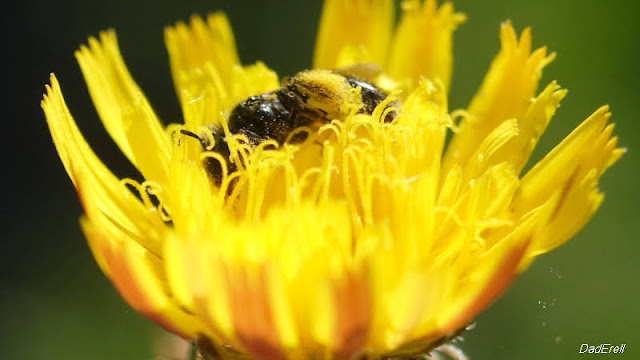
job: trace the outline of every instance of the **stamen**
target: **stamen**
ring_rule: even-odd
[[[180,131],[180,130],[184,128],[184,125],[176,123],[171,123],[165,127],[165,132],[169,138],[173,140]]]
[[[233,180],[238,179],[237,183],[233,187],[232,191],[230,195],[226,197],[226,204],[225,211],[229,212],[231,213],[236,201],[240,194],[242,189],[247,181],[247,177],[244,170],[234,172],[227,177],[223,179],[220,189],[219,196],[224,197],[229,188],[229,187]]]
[[[279,145],[277,141],[273,139],[268,139],[258,144],[253,151],[254,155],[256,153],[261,154],[265,151],[279,148]],[[274,148],[272,149],[268,149],[266,148],[270,146]]]
[[[397,90],[390,94],[382,101],[377,105],[371,115],[373,119],[380,123],[384,123],[387,116],[390,112],[395,111],[399,111],[399,108],[395,106],[387,106],[390,104],[397,101],[398,96],[401,92]],[[394,118],[392,121],[396,119]]]
[[[365,137],[361,137],[363,138],[357,138],[355,139],[358,146],[359,144],[363,151],[364,150],[373,151],[377,149],[373,142]],[[371,130],[368,126],[367,128],[366,126],[367,130]]]
[[[335,120],[331,122],[331,123],[323,125],[318,131],[318,135],[320,136],[321,135],[325,132],[332,132],[339,140],[340,136],[341,130],[343,126],[342,122],[336,121]]]
[[[140,190],[140,184],[136,181],[132,179],[128,178],[124,178],[120,180],[120,184],[124,186],[127,190],[130,190],[128,186],[132,187],[137,191],[131,191],[135,194],[136,192],[139,196]]]
[[[222,155],[216,152],[212,151],[205,151],[207,152],[202,152],[200,155],[200,160],[203,164],[207,159],[212,159],[217,161],[220,165],[222,174],[222,179],[226,178],[228,176],[228,172],[227,161]]]
[[[370,193],[370,188],[366,182],[365,158],[362,155],[362,149],[358,149],[354,147],[351,147],[344,150],[345,159],[344,163],[348,165],[351,161],[351,166],[356,170],[355,178],[358,185],[354,187],[359,196],[359,203],[354,203],[354,207],[361,211],[357,211],[364,216],[365,225],[373,222],[372,207]]]
[[[249,163],[249,159],[253,149],[247,136],[243,134],[234,134],[232,135],[226,135],[226,140],[229,150],[229,161],[234,164],[235,164],[239,171],[240,170],[246,168]],[[225,133],[228,129],[225,124]]]
[[[454,210],[448,207],[444,206],[437,206],[436,205],[435,210],[436,213],[441,212],[448,214],[446,215],[452,217],[457,226],[461,228],[465,225],[464,224],[463,222]],[[449,218],[445,218],[442,222],[443,224]]]
[[[162,187],[157,183],[150,180],[146,180],[141,184],[141,188],[144,189],[145,193],[149,195],[148,197],[151,204],[157,203],[154,208],[157,212],[162,220],[166,222],[171,220],[169,212],[164,208],[162,198],[161,200],[161,195],[163,191]]]
[[[246,195],[246,203],[244,211],[244,220],[255,220],[252,216],[256,195],[256,178],[255,174],[247,174],[247,185],[245,193]]]
[[[311,181],[311,176],[318,175],[322,173],[322,169],[317,167],[315,167],[305,170],[305,171],[299,179],[300,192],[303,193],[305,189],[312,180]],[[316,182],[319,181],[316,178]]]
[[[318,203],[322,200],[327,200],[330,186],[331,170],[333,167],[334,150],[332,146],[328,145],[323,148],[323,163],[321,169],[318,170],[320,175],[316,180],[312,193],[312,198],[315,203]]]
[[[289,144],[294,137],[304,132],[307,133],[307,139],[312,133],[313,135],[313,131],[309,127],[305,126],[301,126],[293,130],[287,137],[285,141],[285,144]]]
[[[360,218],[354,197],[352,191],[353,187],[351,186],[352,178],[350,175],[349,166],[349,162],[344,159],[346,157],[348,149],[343,152],[343,159],[341,162],[342,167],[341,171],[342,175],[342,185],[347,204],[349,208],[349,211],[352,216],[352,224],[360,224]]]
[[[296,169],[291,162],[284,162],[285,181],[286,187],[285,200],[287,205],[292,206],[300,203],[300,198],[302,195],[302,186],[298,177],[296,173]]]
[[[163,222],[170,222],[171,220],[170,213],[163,203],[159,195],[162,193],[162,187],[156,182],[149,180],[144,181],[142,184],[130,178],[124,178],[119,181],[124,187],[130,190],[135,194],[137,194],[140,199],[147,210],[157,212]],[[133,190],[129,189],[133,187]]]
[[[125,186],[129,186],[135,189],[143,204],[148,210],[152,210],[156,208],[156,207],[151,201],[148,194],[141,184],[133,179],[128,178],[124,178],[119,182]]]
[[[346,114],[345,119],[351,118],[354,115],[359,112],[363,105],[362,105],[360,101],[361,97],[361,86],[356,87],[349,90],[345,100],[340,107],[340,113]]]
[[[208,143],[205,149],[208,151],[212,151],[214,148],[216,144],[215,138],[213,136],[212,131],[210,128],[206,127],[200,127],[199,130],[201,134],[204,134]],[[198,136],[198,139],[202,142],[203,139]]]
[[[506,219],[492,218],[487,220],[481,221],[479,221],[477,225],[479,229],[480,233],[481,232],[488,229],[493,229],[503,227],[510,227],[514,226],[513,221]]]
[[[456,133],[460,132],[459,124],[464,120],[470,123],[473,123],[477,121],[475,117],[469,112],[464,109],[458,109],[451,112],[450,116],[453,122],[449,126],[452,132]]]
[[[386,120],[390,113],[394,112],[398,113],[399,112],[399,108],[398,107],[390,106],[388,107],[386,107],[380,119],[382,122],[387,123],[387,121]],[[397,116],[393,116],[395,117],[388,123],[394,123],[396,120]]]
[[[160,214],[160,218],[165,222],[171,222],[172,220],[169,209],[168,209],[164,203],[160,203],[158,206],[158,213]]]
[[[162,187],[157,183],[151,180],[145,180],[141,185],[144,190],[150,195],[152,195],[156,197],[162,192]]]
[[[367,140],[367,136],[358,136],[357,132],[361,127],[367,133],[368,137],[373,137],[375,133],[374,124],[367,120],[363,120],[359,121],[354,119],[350,124],[349,131],[349,135],[358,141],[361,140]]]

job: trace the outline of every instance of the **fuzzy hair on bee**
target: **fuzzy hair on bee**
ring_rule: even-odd
[[[309,133],[296,129],[305,128],[315,132],[322,126],[340,117],[341,108],[345,102],[355,100],[359,113],[372,114],[375,108],[387,98],[388,93],[375,85],[375,81],[381,72],[380,67],[374,64],[360,64],[334,70],[324,70],[316,69],[303,71],[292,76],[284,78],[280,88],[270,92],[253,96],[241,102],[230,112],[227,122],[229,134],[245,136],[250,146],[255,147],[265,141],[270,139],[281,145],[286,142],[301,143],[308,137]],[[226,139],[225,131],[218,125],[206,125],[209,134],[204,133],[199,135],[186,130],[181,130],[181,134],[197,139],[203,150],[216,152],[226,160],[226,167],[228,174],[237,171],[237,166],[229,160],[230,152]],[[203,162],[214,184],[220,186],[223,175],[222,165],[219,160],[207,157]],[[384,121],[390,123],[396,116],[396,111],[387,111]],[[354,88],[358,88],[359,99],[350,98]],[[396,101],[388,103],[387,107],[400,108]]]

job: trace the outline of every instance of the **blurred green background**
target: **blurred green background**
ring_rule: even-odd
[[[180,113],[171,81],[162,32],[163,26],[187,19],[192,14],[205,14],[220,9],[227,13],[233,25],[241,58],[247,64],[261,59],[281,74],[291,74],[309,66],[321,2],[294,1],[238,1],[231,4],[213,0],[171,1],[67,1],[62,4],[44,0],[3,3],[1,12],[5,66],[2,78],[7,95],[2,97],[4,172],[11,184],[4,188],[0,233],[0,360],[116,359],[121,360],[176,359],[168,350],[152,346],[162,331],[124,304],[94,263],[76,222],[81,210],[55,151],[38,104],[50,72],[56,72],[73,115],[94,149],[119,176],[133,175],[133,170],[101,128],[72,52],[99,30],[112,27],[118,31],[121,49],[132,73],[165,123],[180,121]],[[610,103],[620,139],[630,152],[602,178],[601,185],[607,199],[590,223],[571,241],[554,252],[538,259],[493,306],[477,317],[475,329],[467,332],[461,345],[471,359],[556,359],[605,358],[601,356],[577,354],[580,344],[627,343],[625,354],[606,357],[640,359],[640,280],[640,240],[635,227],[638,223],[640,160],[635,154],[640,147],[639,109],[640,7],[639,2],[590,0],[488,1],[460,0],[454,4],[470,18],[455,34],[455,67],[450,101],[452,110],[468,103],[497,49],[499,22],[511,18],[518,31],[532,25],[535,46],[548,45],[559,57],[547,68],[541,85],[555,79],[570,91],[534,154],[537,160],[600,105]]]

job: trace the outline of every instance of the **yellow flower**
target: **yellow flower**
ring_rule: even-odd
[[[520,175],[535,145],[565,94],[554,81],[537,94],[536,87],[543,67],[554,58],[543,48],[532,50],[528,28],[518,39],[510,23],[501,24],[501,48],[469,108],[449,113],[446,100],[451,71],[451,32],[465,19],[448,2],[437,8],[434,1],[404,1],[398,26],[393,27],[393,1],[325,0],[312,67],[334,69],[361,63],[378,63],[384,71],[374,82],[392,95],[370,114],[360,112],[349,96],[340,105],[340,117],[313,132],[305,143],[249,145],[244,137],[230,134],[225,122],[231,110],[247,97],[279,88],[278,76],[261,63],[241,66],[228,20],[220,13],[168,28],[165,33],[173,77],[184,115],[184,124],[163,126],[125,67],[113,31],[105,32],[75,53],[106,131],[145,178],[142,182],[115,177],[94,154],[79,131],[63,99],[58,81],[53,74],[42,104],[57,151],[85,209],[80,223],[99,266],[131,306],[173,333],[197,341],[203,351],[230,358],[247,356],[263,359],[349,358],[357,354],[373,357],[427,352],[454,334],[497,297],[533,258],[564,243],[586,223],[604,198],[596,187],[601,174],[623,154],[612,134],[607,107],[598,109],[528,172]],[[229,157],[203,150],[200,144],[185,133],[201,134],[210,123],[226,129]],[[215,185],[203,164],[206,159],[238,168],[222,170],[220,186]],[[383,121],[393,103],[398,113],[392,123]],[[444,140],[449,129],[454,133],[446,148]]]

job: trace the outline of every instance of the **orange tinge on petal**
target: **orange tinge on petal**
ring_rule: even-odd
[[[95,258],[103,271],[112,281],[117,289],[130,305],[170,331],[186,337],[193,337],[197,332],[199,320],[184,312],[172,298],[166,284],[166,276],[161,255],[163,223],[156,211],[146,208],[104,165],[95,155],[80,133],[65,104],[56,78],[52,74],[51,85],[48,89],[42,104],[49,123],[49,127],[60,157],[75,186],[86,214],[81,220],[81,224]]]

